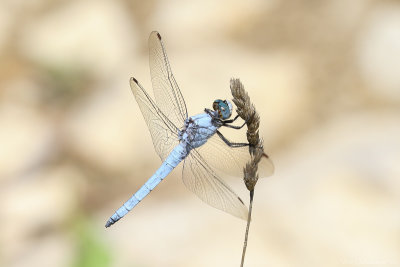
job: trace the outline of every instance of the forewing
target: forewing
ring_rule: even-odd
[[[156,103],[166,116],[176,125],[180,126],[188,116],[185,102],[177,83],[172,73],[165,49],[160,34],[154,31],[151,34],[149,38],[149,51],[150,57],[149,59],[152,84]]]
[[[243,169],[248,162],[249,162],[251,158],[248,146],[242,147],[231,147],[226,144],[218,135],[213,135],[206,143],[197,149],[199,154],[205,159],[210,166],[227,174],[232,176],[239,177],[243,178]],[[258,173],[260,178],[265,177],[271,176],[274,171],[274,166],[271,160],[267,157],[263,157],[258,165]]]
[[[185,160],[183,170],[183,182],[187,188],[198,196],[203,201],[211,206],[231,214],[232,215],[246,220],[248,212],[246,207],[243,202],[229,186],[224,183],[204,160],[198,152],[193,148]]]
[[[178,129],[165,115],[157,106],[144,89],[138,82],[135,78],[130,78],[130,84],[131,88],[143,116],[150,132],[155,150],[160,157],[163,162],[172,150],[179,142],[178,133]]]

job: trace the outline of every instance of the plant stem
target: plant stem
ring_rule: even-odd
[[[254,189],[250,191],[250,199],[248,216],[246,229],[244,243],[243,247],[241,263],[240,267],[243,267],[244,265],[245,253],[246,253],[248,237],[249,229],[251,220],[252,208],[254,193]]]

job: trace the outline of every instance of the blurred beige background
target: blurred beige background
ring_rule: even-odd
[[[400,266],[400,1],[359,0],[293,1],[286,0],[216,1],[99,1],[1,0],[0,9],[0,266],[16,267],[31,266],[239,266],[245,222],[207,206],[184,188],[178,170],[173,173],[132,212],[110,229],[103,228],[107,219],[160,165],[143,119],[129,88],[129,77],[134,76],[151,92],[146,39],[153,29],[162,33],[173,70],[187,103],[191,115],[201,112],[216,98],[230,98],[229,81],[231,77],[240,77],[261,115],[261,128],[266,148],[276,166],[276,175],[259,181],[256,189],[252,223],[245,266]],[[247,201],[249,196],[241,180],[228,179],[228,183]],[[227,135],[236,139],[228,130]]]

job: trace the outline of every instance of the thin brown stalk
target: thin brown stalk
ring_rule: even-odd
[[[260,118],[253,104],[252,104],[248,95],[239,79],[231,79],[230,85],[233,101],[237,107],[236,112],[242,119],[246,121],[247,129],[247,137],[250,147],[249,151],[251,158],[250,160],[243,169],[244,175],[244,182],[250,193],[250,199],[249,210],[246,229],[241,261],[241,267],[243,267],[247,246],[249,230],[250,226],[253,202],[254,194],[254,188],[258,180],[258,176],[257,172],[258,168],[258,164],[263,156],[265,155],[263,147],[263,142],[259,137],[259,128]]]
[[[252,207],[253,202],[254,190],[251,190],[250,192],[250,196],[249,211],[248,216],[246,229],[244,243],[242,252],[241,265],[239,266],[243,267],[244,266],[244,262],[247,246],[248,236],[250,224],[251,219]]]

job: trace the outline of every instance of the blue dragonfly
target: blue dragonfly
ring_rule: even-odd
[[[245,124],[239,126],[231,125],[238,117],[229,120],[232,114],[232,104],[227,100],[216,99],[213,103],[213,110],[205,108],[204,113],[189,117],[184,99],[173,75],[170,66],[161,36],[158,32],[152,32],[149,38],[150,70],[155,102],[135,78],[130,78],[130,86],[150,132],[155,149],[162,161],[162,165],[132,197],[128,200],[110,217],[105,226],[109,227],[122,218],[146,196],[182,161],[184,161],[182,173],[184,185],[202,200],[209,205],[243,219],[247,219],[247,209],[242,200],[237,195],[219,176],[220,172],[233,176],[243,177],[243,166],[250,158],[248,143],[234,143],[225,138],[219,130],[220,127],[227,127],[235,129],[241,129]],[[271,160],[265,155],[259,165],[260,178],[272,175],[274,168]]]

